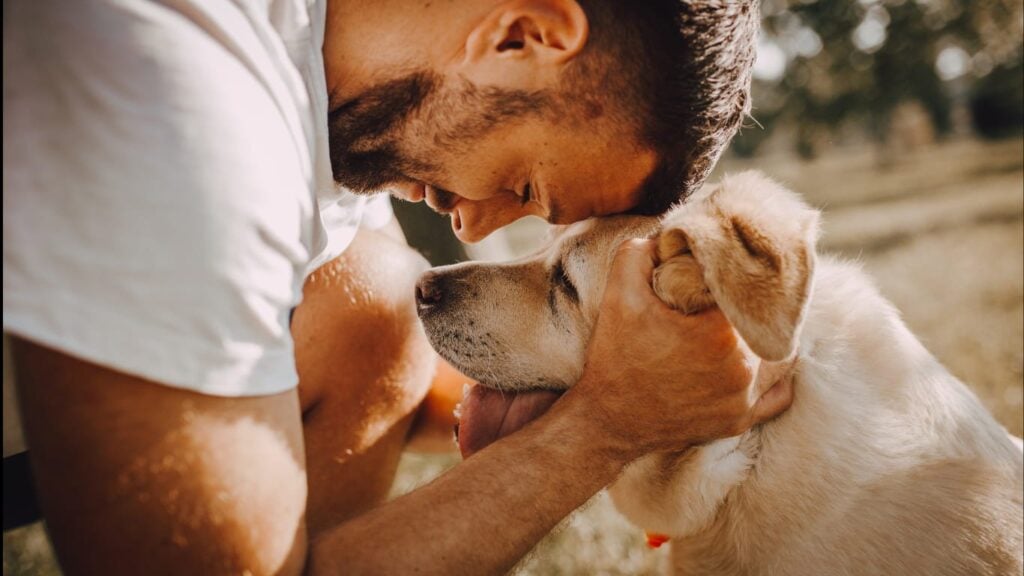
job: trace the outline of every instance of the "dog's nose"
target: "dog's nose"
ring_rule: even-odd
[[[421,276],[416,285],[416,298],[417,308],[419,312],[423,312],[439,305],[443,299],[443,289],[441,276],[432,272],[427,272]]]

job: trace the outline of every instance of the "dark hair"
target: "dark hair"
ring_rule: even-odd
[[[639,144],[652,148],[658,156],[658,163],[645,183],[640,202],[631,212],[656,216],[700,188],[750,108],[749,91],[759,23],[758,0],[580,0],[591,27],[589,48],[582,53],[576,70],[570,72],[567,85],[588,83],[583,76],[598,80],[589,89],[608,95],[609,101],[631,126],[639,126]]]
[[[400,153],[395,139],[396,129],[415,111],[420,108],[439,83],[437,76],[427,72],[416,72],[374,86],[350,101],[328,112],[328,128],[330,155],[334,179],[356,193],[370,193],[378,191],[385,185],[406,180],[404,174],[422,167]]]
[[[356,193],[375,193],[388,184],[408,180],[407,174],[430,174],[435,170],[428,159],[417,159],[402,151],[400,146],[401,128],[415,112],[426,110],[433,114],[432,123],[435,132],[431,137],[433,145],[439,149],[456,150],[468,148],[495,126],[507,120],[538,113],[550,106],[547,93],[479,87],[465,80],[445,88],[441,76],[431,71],[416,71],[370,87],[356,98],[330,111],[328,115],[330,157],[334,179]],[[452,110],[460,110],[460,114],[451,114]]]

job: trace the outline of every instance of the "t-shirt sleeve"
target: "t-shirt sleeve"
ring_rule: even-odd
[[[172,386],[225,396],[270,394],[294,387],[297,382],[287,315],[300,297],[303,272],[311,257],[314,216],[307,144],[288,122],[288,105],[258,71],[259,53],[250,59],[244,27],[226,7],[213,23],[207,14],[177,12],[152,3],[80,3],[72,9],[46,2],[23,2],[4,7],[4,330],[91,362]]]
[[[375,230],[381,228],[390,223],[393,218],[393,212],[389,194],[380,193],[374,196],[369,199],[362,215],[361,224],[362,227]]]

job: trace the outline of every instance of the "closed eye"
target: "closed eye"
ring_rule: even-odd
[[[552,269],[552,278],[553,284],[559,288],[567,297],[575,303],[579,303],[579,295],[577,290],[571,279],[568,275],[561,260]]]

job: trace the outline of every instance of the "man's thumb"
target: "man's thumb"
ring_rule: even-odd
[[[620,244],[616,252],[609,277],[609,282],[616,284],[622,289],[629,290],[646,286],[645,292],[650,290],[656,255],[654,241],[645,239],[629,239]]]

